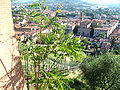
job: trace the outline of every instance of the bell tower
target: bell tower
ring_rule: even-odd
[[[84,19],[84,13],[82,11],[80,14],[80,21],[83,21]]]

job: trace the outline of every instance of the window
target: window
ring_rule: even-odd
[[[84,36],[84,31],[83,34]]]

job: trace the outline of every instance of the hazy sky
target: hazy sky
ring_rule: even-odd
[[[113,4],[120,3],[120,0],[83,0],[81,1],[86,1],[96,4]]]
[[[90,2],[94,4],[116,4],[116,3],[120,3],[120,0],[82,0],[82,1],[87,1],[87,2]],[[31,0],[15,0],[19,2],[19,1],[22,1],[25,2],[25,1],[31,1]],[[32,0],[32,1],[38,1],[38,0]],[[47,1],[47,0],[46,0]],[[57,1],[57,0],[56,0]],[[58,0],[59,1],[59,0]],[[67,1],[67,0],[66,0]]]

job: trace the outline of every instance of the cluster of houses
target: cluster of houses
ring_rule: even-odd
[[[117,20],[97,19],[90,19],[90,16],[84,16],[84,15],[81,11],[80,14],[79,18],[68,18],[64,17],[60,19],[59,19],[58,23],[60,23],[62,25],[66,25],[66,28],[63,30],[65,30],[65,34],[67,34],[74,31],[74,30],[76,26],[78,27],[77,30],[76,34],[73,36],[78,36],[82,37],[91,38],[96,37],[100,35],[98,34],[104,33],[106,35],[106,39],[103,40],[104,44],[101,46],[104,48],[109,48],[106,46],[110,46],[108,42],[111,42],[109,41],[106,42],[105,40],[108,39],[110,40],[111,39],[114,37],[117,39],[116,43],[120,44],[120,29],[118,27],[119,21]],[[40,27],[39,27],[37,23],[33,22],[29,22],[24,19],[22,22],[15,22],[15,26],[16,38],[22,40],[20,41],[25,41],[27,37],[31,37],[35,38],[37,32],[41,32],[43,34],[48,34],[52,28],[53,27],[48,27],[47,29],[43,30],[42,31]],[[46,13],[49,13],[49,18],[50,18],[54,17],[56,13],[54,11],[46,10],[45,14]],[[15,18],[20,18],[18,14],[17,17],[12,17]],[[93,39],[94,42],[96,38],[94,38],[94,41]],[[38,11],[39,13],[39,10]]]
[[[36,23],[29,23],[28,25],[27,21],[24,25],[19,24],[15,24],[15,28],[14,26],[15,30],[16,38],[17,39],[21,41],[26,41],[28,37],[29,38],[30,37],[34,39],[34,37],[35,39],[37,34],[37,33],[41,32],[43,34],[48,34],[52,28],[53,27],[49,27],[44,30],[42,30],[39,26],[31,26],[34,24],[35,25]],[[36,39],[36,40],[37,40],[38,39]]]
[[[106,35],[107,39],[108,38],[118,26],[119,22],[118,20],[112,20],[106,21],[108,20],[94,19],[89,19],[89,17],[87,18],[85,18],[86,16],[85,17],[81,11],[80,17],[75,19],[71,18],[66,18],[60,19],[59,23],[61,23],[63,25],[67,25],[67,27],[71,27],[71,30],[73,30],[77,24],[78,28],[79,27],[77,31],[77,34],[75,35],[81,35],[87,37],[93,36],[95,37],[99,35],[101,33],[107,34]],[[93,28],[94,26],[94,30],[92,30]],[[92,33],[94,34],[91,34]]]
[[[36,38],[36,33],[41,32],[43,34],[48,34],[52,28],[53,27],[49,27],[44,30],[43,31],[40,27],[40,23],[38,26],[38,23],[32,22],[30,22],[25,19],[21,20],[23,21],[16,21],[14,24],[15,31],[16,35],[16,39],[20,40],[21,41],[25,41],[28,39],[26,38],[33,37],[31,38]],[[48,14],[49,16],[49,18],[53,18],[54,17],[56,13],[52,11],[48,10],[47,9],[44,13]],[[16,14],[13,18],[14,19],[19,20],[17,19],[22,19],[21,15],[20,14]],[[38,11],[36,12],[39,13],[39,9],[31,9],[30,12],[34,11],[34,10]],[[24,19],[26,16],[23,16]]]
[[[88,17],[84,16],[82,12],[80,13],[80,17],[75,19],[71,18],[66,18],[60,19],[59,23],[61,23],[63,25],[67,25],[67,31],[74,31],[74,30],[77,25],[78,29],[77,27],[77,33],[76,31],[75,37],[85,38],[89,40],[92,44],[97,43],[103,51],[104,50],[110,50],[111,46],[111,41],[114,37],[116,40],[116,42],[119,47],[120,45],[120,35],[119,22],[118,20],[114,20],[100,19],[88,19],[91,17]],[[104,33],[106,37],[107,38],[98,38],[98,36],[102,33]]]

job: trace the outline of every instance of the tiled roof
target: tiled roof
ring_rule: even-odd
[[[91,21],[96,22],[106,23],[105,22],[105,20],[98,19],[94,19]]]
[[[24,28],[29,29],[33,28],[31,27],[33,26],[25,26],[23,27],[19,25],[16,25],[15,28],[21,28],[26,29]]]
[[[81,24],[87,25],[91,23],[91,21],[84,20],[86,21],[82,21]]]
[[[22,37],[20,36],[16,36],[16,39],[20,39]]]
[[[39,29],[41,28],[37,26],[35,27],[33,28],[35,29]]]
[[[120,29],[118,29],[114,30],[114,32],[109,36],[111,37],[115,37],[113,36],[118,37],[119,36],[120,38]]]
[[[15,34],[23,34],[24,32],[19,31],[15,31]]]
[[[35,32],[25,32],[25,34],[30,35],[34,33]]]
[[[33,27],[31,26],[24,26],[26,27],[22,27],[20,28],[25,28],[30,29]]]
[[[21,26],[20,25],[16,25],[15,28],[21,28]]]
[[[106,27],[102,28],[96,28],[93,30],[111,30],[111,28],[109,27]]]

